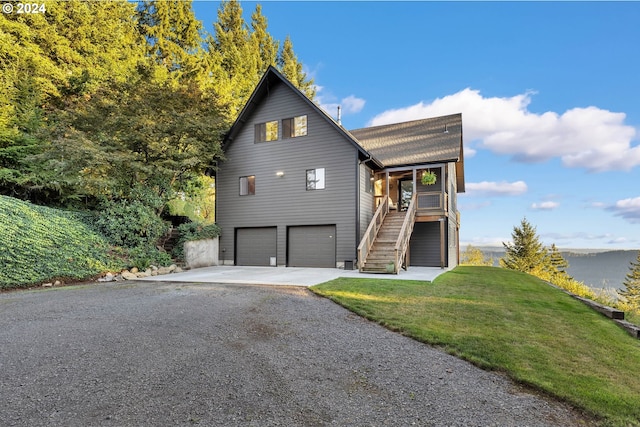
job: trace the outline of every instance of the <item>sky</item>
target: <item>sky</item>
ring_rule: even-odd
[[[402,2],[362,1],[350,2],[262,1],[262,12],[268,20],[268,32],[281,42],[290,35],[296,55],[317,86],[317,102],[335,118],[336,106],[342,106],[342,125],[348,129],[461,113],[463,122],[466,192],[458,195],[461,218],[460,240],[462,246],[503,246],[524,217],[535,226],[544,245],[556,244],[559,248],[640,249],[640,2]],[[212,33],[219,2],[194,0],[193,9],[207,32]],[[241,2],[247,23],[257,2]]]

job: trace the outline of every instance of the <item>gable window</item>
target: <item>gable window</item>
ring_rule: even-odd
[[[306,170],[306,190],[314,190],[325,189],[325,168],[320,168],[316,169],[312,169]]]
[[[307,115],[303,115],[292,118],[284,119],[282,121],[283,134],[283,138],[291,138],[303,136],[307,136]]]
[[[245,176],[240,178],[239,182],[240,192],[239,191],[240,196],[255,195],[255,176]]]
[[[263,142],[274,141],[278,140],[278,120],[261,123],[255,125],[255,142]]]

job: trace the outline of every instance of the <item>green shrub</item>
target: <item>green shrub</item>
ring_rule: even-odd
[[[141,246],[153,246],[158,240],[168,229],[168,224],[163,221],[156,213],[154,209],[136,200],[131,201],[125,200],[118,201],[110,201],[103,203],[95,221],[95,225],[100,232],[106,236],[112,245],[134,248]]]
[[[172,262],[171,255],[152,246],[139,246],[129,250],[130,267],[136,267],[141,271],[147,269],[150,265],[161,266],[169,266]]]
[[[191,241],[209,239],[217,237],[220,235],[220,228],[215,224],[210,224],[206,225],[193,222],[182,224],[177,227],[180,236],[172,251],[173,256],[178,259],[184,259],[184,242]]]
[[[87,215],[39,206],[5,196],[0,196],[0,289],[23,287],[55,279],[82,279],[97,275],[106,271],[118,271],[124,267],[123,261],[111,252],[107,240],[82,221]]]

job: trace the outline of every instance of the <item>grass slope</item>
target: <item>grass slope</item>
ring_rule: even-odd
[[[568,402],[601,419],[603,425],[640,427],[640,341],[629,336],[611,321],[560,291],[529,275],[494,267],[459,267],[438,277],[433,283],[415,281],[355,279],[339,279],[313,287],[312,291],[329,298],[359,314],[421,341],[438,346],[483,368],[505,372],[514,380],[534,387]]]
[[[82,222],[77,214],[35,205],[5,196],[0,196],[0,273],[0,289],[23,287],[58,278],[65,279],[83,279],[109,270],[113,271],[123,267],[115,259],[108,256],[109,246],[104,238]]]

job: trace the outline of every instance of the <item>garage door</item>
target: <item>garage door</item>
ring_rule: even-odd
[[[419,222],[414,225],[414,229],[410,241],[410,265],[414,266],[437,267],[441,267],[440,252],[441,243],[440,240],[440,226],[439,222]]]
[[[277,253],[276,248],[276,227],[264,227],[262,228],[244,228],[236,229],[236,265],[247,266],[269,266],[271,257],[276,257]]]
[[[293,267],[321,267],[336,268],[336,229],[335,225],[326,225],[324,226],[297,226],[288,228],[288,266]]]

